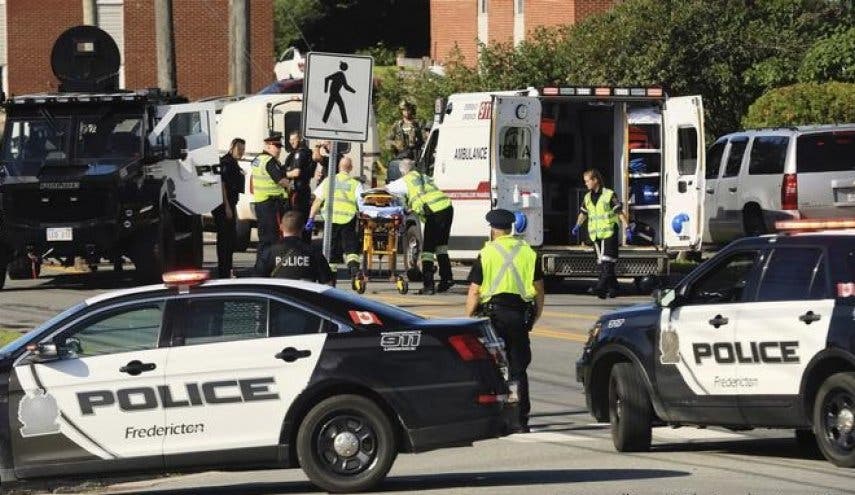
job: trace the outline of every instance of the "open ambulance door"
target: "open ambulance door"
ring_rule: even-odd
[[[514,212],[521,212],[526,216],[527,225],[522,235],[533,246],[540,246],[543,242],[543,210],[539,144],[540,134],[541,104],[537,98],[528,97],[494,96],[493,101],[490,166],[491,170],[491,205],[493,209],[502,208]]]
[[[664,132],[664,190],[663,213],[664,243],[667,248],[678,249],[700,248],[703,236],[704,170],[704,129],[702,100],[700,96],[687,96],[667,99],[663,110]]]
[[[170,183],[169,192],[169,201],[189,215],[208,213],[222,203],[222,194],[219,171],[219,158],[216,146],[216,102],[200,102],[192,103],[158,106],[158,121],[148,137],[150,147],[165,158],[159,162],[160,171]]]

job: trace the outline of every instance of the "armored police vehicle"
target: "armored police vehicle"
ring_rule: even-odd
[[[118,89],[119,52],[114,42],[106,32],[91,26],[78,26],[66,31],[56,40],[51,57],[52,70],[60,82],[58,92],[14,96],[5,101],[6,120],[0,165],[0,288],[7,272],[12,279],[38,277],[42,261],[49,256],[70,265],[81,256],[94,268],[103,257],[120,266],[125,256],[133,261],[140,279],[159,278],[163,271],[182,266],[200,266],[202,259],[201,215],[222,202],[219,178],[214,167],[218,162],[211,138],[217,102],[181,104],[182,98],[155,89],[132,91]]]
[[[600,421],[610,421],[614,445],[620,451],[644,451],[651,446],[651,426],[655,421],[675,425],[716,425],[736,429],[765,428],[793,428],[802,445],[819,449],[829,461],[841,467],[855,467],[855,230],[827,231],[825,227],[855,228],[855,220],[795,220],[778,223],[777,227],[790,233],[742,239],[733,243],[693,271],[675,289],[656,294],[655,304],[636,306],[603,315],[593,327],[576,368],[577,380],[584,384],[589,411]]]
[[[367,490],[382,481],[398,454],[458,446],[507,434],[517,411],[507,383],[507,364],[502,344],[488,322],[482,319],[427,320],[403,310],[323,285],[279,279],[241,279],[206,281],[206,272],[191,271],[164,274],[165,284],[123,290],[94,297],[71,308],[0,350],[0,477],[4,485],[16,479],[116,472],[163,472],[301,467],[310,480],[325,490],[335,492]]]

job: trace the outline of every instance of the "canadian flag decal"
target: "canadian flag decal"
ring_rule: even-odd
[[[374,324],[378,325],[382,325],[382,321],[372,312],[366,311],[360,311],[350,310],[349,315],[354,323],[354,324],[365,325],[370,325]]]

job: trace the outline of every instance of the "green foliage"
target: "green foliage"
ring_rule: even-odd
[[[362,49],[357,51],[357,54],[365,55],[369,55],[373,57],[375,66],[392,66],[396,64],[397,53],[403,50],[400,48],[394,48],[388,47],[381,41],[368,48]]]
[[[274,33],[275,53],[277,57],[287,48],[296,44],[301,44],[302,38],[300,31],[301,27],[320,20],[324,13],[320,0],[274,0]]]
[[[20,332],[9,330],[0,329],[0,347],[1,347],[14,340],[18,338],[22,335]]]
[[[837,81],[848,82],[855,82],[855,26],[847,30],[838,32],[820,40],[813,44],[807,52],[801,64],[798,75],[799,80],[803,82]]]
[[[749,107],[747,114],[743,120],[743,124],[746,128],[781,127],[800,125],[855,122],[855,84],[835,82],[827,83],[803,83],[772,90],[761,97]]]

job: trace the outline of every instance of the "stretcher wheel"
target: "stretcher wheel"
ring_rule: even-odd
[[[351,282],[352,282],[352,289],[361,295],[365,292],[367,283],[366,282],[366,278],[363,272],[359,271],[353,278]]]
[[[398,275],[396,279],[396,286],[398,293],[403,295],[408,293],[409,288],[407,280],[402,276]]]

